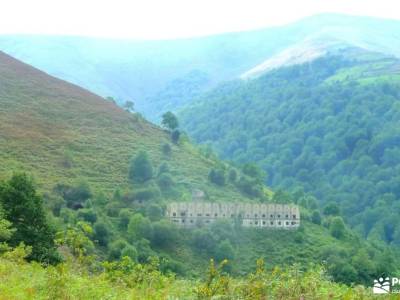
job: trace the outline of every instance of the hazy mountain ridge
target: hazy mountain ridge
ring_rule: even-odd
[[[329,14],[311,17],[285,26],[269,28],[255,31],[234,33],[199,38],[165,41],[143,41],[115,40],[69,37],[11,36],[0,36],[0,49],[53,75],[80,85],[103,96],[112,96],[120,101],[133,100],[138,110],[153,120],[157,118],[152,110],[152,100],[161,103],[175,102],[174,97],[170,97],[162,91],[171,86],[173,80],[184,77],[194,71],[204,72],[209,79],[209,83],[198,91],[203,92],[225,81],[234,79],[288,48],[308,40],[339,40],[349,45],[356,46],[393,55],[399,55],[400,43],[400,21]],[[191,101],[191,93],[181,93],[186,103]],[[178,108],[179,104],[170,106]]]

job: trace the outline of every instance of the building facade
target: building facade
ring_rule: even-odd
[[[207,225],[212,223],[219,219],[224,219],[231,220],[245,227],[253,227],[277,229],[297,229],[300,225],[300,212],[298,206],[294,205],[278,204],[262,204],[240,203],[221,203],[199,202],[174,202],[167,205],[166,217],[179,226],[188,227]]]

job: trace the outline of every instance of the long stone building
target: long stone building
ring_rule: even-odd
[[[200,201],[198,202],[176,202],[168,204],[166,213],[166,217],[179,226],[188,227],[207,225],[212,223],[219,219],[227,219],[236,222],[245,227],[250,227],[286,229],[297,229],[300,225],[300,212],[298,206],[294,205],[274,204],[229,203],[213,203]]]

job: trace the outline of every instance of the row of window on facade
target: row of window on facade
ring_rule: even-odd
[[[254,218],[260,218],[258,217],[265,218],[266,218],[266,214],[263,214],[259,216],[258,214],[254,214]],[[186,213],[185,212],[181,212],[180,215],[182,217],[186,217]],[[176,211],[172,213],[173,217],[176,217],[177,215]],[[207,213],[206,212],[205,217],[211,217],[211,214]],[[275,217],[272,213],[269,218],[274,219]],[[202,217],[202,214],[198,212],[197,217]],[[291,218],[296,219],[296,215],[294,213]],[[231,214],[230,217],[234,218],[235,216],[235,214]],[[281,217],[280,213],[279,215],[278,213],[277,218],[280,219]],[[287,215],[286,213],[285,218],[288,219],[289,217],[288,213]],[[218,214],[216,213],[215,212],[214,217],[218,217]],[[247,218],[251,218],[250,214],[247,214]],[[237,217],[242,218],[242,215],[240,214],[237,215],[239,216]],[[222,217],[226,217],[225,213],[224,215],[223,213]],[[194,215],[190,214],[190,218],[191,217]]]
[[[284,224],[287,226],[292,225],[296,225],[297,223],[293,221],[289,222],[289,221],[284,222],[280,221],[277,221],[277,225],[280,226]],[[268,225],[268,222],[266,221],[254,221],[254,225]],[[178,223],[187,223],[185,219],[174,219],[173,222]],[[195,222],[195,220],[191,219],[190,218],[189,223],[194,224]],[[273,226],[274,224],[275,226],[274,221],[270,221],[269,224],[269,225]],[[203,222],[208,223],[212,222],[210,221],[212,220],[206,220]],[[253,222],[251,221],[250,220],[249,225],[253,225]]]

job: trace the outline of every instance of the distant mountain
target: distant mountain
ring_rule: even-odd
[[[211,145],[222,158],[241,163],[255,160],[268,174],[267,183],[275,188],[294,190],[301,188],[317,197],[323,205],[338,203],[348,222],[367,238],[383,240],[393,245],[400,245],[400,223],[397,217],[400,212],[400,130],[400,60],[394,56],[368,51],[363,48],[348,47],[325,52],[321,50],[317,56],[299,65],[284,64],[280,67],[264,64],[265,70],[246,80],[237,80],[219,87],[197,99],[196,103],[183,110],[180,115],[185,128],[198,143]]]
[[[0,49],[27,63],[44,70],[52,75],[82,86],[103,96],[113,96],[119,101],[134,100],[137,109],[150,119],[156,120],[163,111],[169,109],[175,110],[192,101],[198,94],[208,90],[223,82],[261,71],[286,62],[299,63],[322,54],[333,41],[344,44],[392,55],[400,56],[400,21],[330,14],[325,14],[312,17],[284,26],[246,32],[224,34],[208,37],[176,40],[154,41],[139,41],[53,36],[0,36]]]

